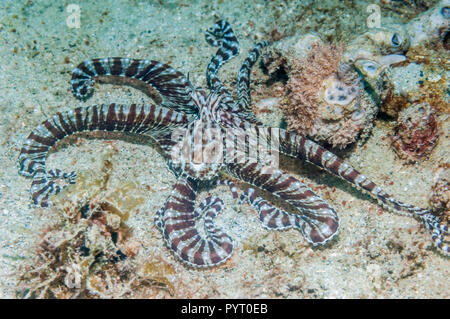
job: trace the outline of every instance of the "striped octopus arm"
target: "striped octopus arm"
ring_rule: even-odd
[[[250,82],[251,69],[259,57],[262,49],[271,44],[267,41],[262,41],[264,42],[257,43],[254,47],[249,53],[247,57],[244,61],[239,71],[238,78],[238,86],[237,91],[238,99],[232,109],[232,112],[239,114],[240,117],[243,117],[253,122],[257,121],[254,115],[251,105]]]
[[[393,212],[412,216],[420,220],[430,232],[434,243],[437,248],[443,255],[450,255],[450,249],[443,238],[448,232],[448,226],[443,224],[440,218],[431,213],[429,210],[403,203],[397,200],[391,195],[387,193],[366,176],[362,174],[331,152],[314,142],[303,136],[290,132],[280,130],[280,148],[281,152],[289,156],[305,160],[315,165],[324,169],[348,182],[352,185],[374,197],[385,208]]]
[[[199,112],[191,97],[192,86],[188,79],[180,72],[168,65],[157,61],[134,59],[115,57],[110,58],[92,59],[80,63],[72,72],[72,78],[70,82],[73,94],[78,98],[82,99],[86,98],[92,93],[95,82],[99,77],[118,77],[128,81],[131,85],[135,81],[144,83],[145,85],[155,89],[160,94],[161,101],[157,100],[155,101],[162,106],[174,109],[174,110],[190,114]]]
[[[195,209],[195,202],[197,195],[197,183],[182,175],[178,180],[174,186],[171,194],[168,198],[163,208],[158,211],[155,216],[155,224],[161,230],[166,244],[180,260],[193,267],[211,267],[219,265],[226,261],[231,256],[233,249],[233,241],[230,237],[214,224],[214,218],[220,213],[223,208],[223,201],[217,197],[213,196],[208,197]],[[199,231],[199,226],[200,222],[203,222],[203,231]]]
[[[226,169],[231,176],[269,192],[285,201],[295,207],[298,212],[292,213],[277,208],[257,195],[256,191],[252,188],[248,189],[241,197],[241,201],[248,200],[251,206],[259,212],[259,217],[261,221],[266,228],[279,230],[291,228],[296,228],[300,230],[307,241],[315,245],[320,244],[324,244],[330,240],[337,234],[339,226],[339,220],[336,211],[309,188],[291,175],[279,169],[269,168],[253,160],[246,161],[237,159],[227,163]]]
[[[76,172],[64,173],[59,170],[46,171],[46,158],[51,148],[59,141],[75,133],[87,131],[115,131],[149,135],[157,139],[161,136],[166,136],[170,130],[176,127],[185,125],[188,121],[186,114],[162,107],[151,105],[120,105],[115,103],[108,105],[98,105],[83,107],[57,114],[36,127],[29,135],[22,148],[17,162],[19,174],[33,179],[31,187],[31,195],[34,204],[45,207],[50,205],[49,196],[60,192],[63,188],[55,181],[61,178],[70,183],[74,183]]]
[[[217,74],[221,66],[239,54],[239,43],[229,23],[224,20],[219,20],[214,25],[214,26],[206,30],[205,37],[206,42],[212,46],[218,46],[219,48],[211,60],[207,67],[206,72],[207,83],[208,87],[211,91],[215,91],[220,95],[224,96],[223,103],[232,102],[232,97],[219,78]]]
[[[224,20],[219,20],[214,26],[206,31],[205,36],[207,43],[213,46],[220,46],[208,65],[206,74],[208,86],[211,91],[217,91],[220,95],[224,96],[222,107],[228,112],[239,114],[239,117],[244,118],[248,121],[254,123],[258,122],[253,113],[251,107],[250,84],[250,75],[251,69],[260,55],[261,50],[271,44],[267,40],[256,44],[242,64],[238,76],[238,101],[234,103],[229,92],[224,86],[222,82],[217,75],[220,67],[234,57],[239,54],[239,43],[229,23]]]

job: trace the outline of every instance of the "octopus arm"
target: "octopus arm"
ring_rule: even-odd
[[[66,137],[80,132],[93,131],[125,132],[140,135],[148,135],[154,137],[157,141],[166,139],[172,130],[177,127],[183,127],[188,121],[186,114],[179,113],[171,109],[153,105],[122,105],[113,103],[108,105],[95,105],[87,107],[83,107],[57,114],[36,127],[27,138],[22,148],[17,162],[19,174],[32,178],[31,194],[34,204],[45,207],[50,205],[49,196],[60,192],[62,188],[56,183],[56,179],[63,178],[69,183],[75,183],[76,172],[64,173],[59,170],[47,171],[46,166],[46,158],[51,148],[59,141]]]
[[[445,255],[450,255],[450,249],[444,240],[444,235],[448,233],[448,226],[443,223],[440,217],[436,216],[426,209],[403,203],[397,200],[391,195],[387,193],[367,177],[362,174],[331,152],[314,142],[303,136],[290,132],[284,130],[280,130],[280,151],[286,155],[304,160],[316,165],[341,178],[374,197],[382,206],[391,211],[409,215],[414,217],[421,221],[430,232],[435,245],[439,251]]]
[[[231,256],[233,248],[233,242],[231,238],[214,224],[214,218],[220,213],[223,208],[223,202],[220,198],[213,196],[208,197],[195,209],[195,203],[198,187],[197,183],[183,174],[175,184],[171,194],[166,201],[164,207],[157,212],[155,216],[155,224],[162,232],[165,241],[167,245],[180,260],[193,267],[212,267],[223,263]],[[197,221],[203,222],[204,231],[199,230],[200,225]]]
[[[80,63],[72,72],[72,78],[70,82],[72,91],[77,98],[83,99],[89,96],[92,92],[96,79],[101,78],[108,81],[108,78],[119,80],[123,83],[138,86],[143,83],[142,89],[149,95],[159,104],[179,112],[183,112],[189,114],[198,114],[198,108],[194,103],[191,96],[192,90],[192,85],[188,79],[179,71],[168,65],[157,61],[113,57],[111,58],[92,59]]]
[[[255,121],[256,119],[251,107],[250,81],[251,71],[253,66],[259,57],[262,49],[270,45],[271,43],[267,41],[262,41],[264,42],[257,43],[249,53],[247,57],[244,61],[239,71],[238,78],[238,86],[237,91],[238,99],[236,103],[231,107],[230,111],[237,114],[241,117],[243,117],[251,121]]]
[[[269,192],[285,201],[297,209],[296,213],[291,213],[277,208],[257,195],[254,189],[250,189],[245,192],[241,198],[241,200],[247,199],[251,206],[259,212],[259,218],[265,227],[271,229],[279,229],[296,228],[300,230],[308,242],[315,244],[323,244],[332,239],[337,233],[339,225],[338,216],[334,209],[305,185],[292,176],[283,171],[251,160],[240,162],[238,158],[234,163],[227,163],[227,170],[232,176],[261,189]]]
[[[232,96],[222,83],[217,74],[222,65],[226,63],[234,57],[239,54],[239,43],[229,23],[224,20],[219,20],[214,25],[214,26],[206,30],[205,37],[206,42],[212,46],[218,46],[219,48],[211,60],[207,67],[206,72],[207,83],[208,87],[211,91],[215,91],[220,95],[225,97],[225,102],[227,101],[232,102]]]

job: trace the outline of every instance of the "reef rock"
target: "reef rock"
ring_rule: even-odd
[[[310,50],[296,55],[285,55],[288,77],[286,94],[280,106],[283,111],[289,129],[309,137],[318,142],[330,144],[334,147],[343,148],[356,141],[361,134],[367,134],[373,126],[373,120],[377,112],[376,104],[363,88],[358,74],[350,64],[341,62],[342,47],[335,45],[325,45],[318,40],[312,41],[313,37],[307,36],[296,41],[297,45],[303,41],[310,43]]]
[[[399,24],[393,24],[391,25],[372,29],[357,37],[348,44],[342,58],[344,62],[352,64],[359,60],[369,60],[374,61],[382,65],[385,64],[390,65],[387,60],[383,61],[384,57],[391,55],[403,55],[408,49],[410,45],[410,41],[409,36],[404,26]]]
[[[347,50],[343,54],[343,61],[354,65],[358,70],[373,93],[377,103],[382,107],[381,111],[386,112],[385,101],[392,97],[392,82],[390,76],[391,66],[402,62],[406,60],[405,54],[409,48],[410,42],[409,37],[403,25],[393,25],[380,28],[375,28],[357,37],[349,43]],[[397,115],[394,111],[388,115]]]
[[[448,41],[450,12],[450,0],[442,0],[432,8],[421,14],[407,23],[405,27],[410,37],[411,47],[416,47],[428,43],[437,41],[443,44],[444,47],[448,50]]]
[[[400,112],[394,134],[391,138],[392,145],[396,153],[403,159],[410,163],[416,162],[428,155],[438,142],[438,129],[434,111],[430,105],[426,103],[420,103],[418,104],[414,104]]]
[[[380,106],[380,111],[394,117],[404,108],[413,103],[425,102],[423,94],[423,86],[432,86],[443,77],[442,64],[448,60],[445,51],[448,47],[450,0],[442,0],[432,8],[424,12],[407,23],[386,25],[380,28],[374,28],[351,41],[343,55],[343,62],[353,63],[363,77]],[[445,92],[447,85],[438,85],[438,89]],[[433,65],[440,66],[433,69]]]
[[[280,41],[275,42],[272,46],[270,46],[262,56],[262,61],[270,76],[275,77],[277,72],[284,73],[289,73],[292,68],[295,68],[294,64],[296,59],[302,58],[306,58],[314,44],[322,43],[321,39],[316,34],[307,34],[298,37],[294,36],[284,38]]]

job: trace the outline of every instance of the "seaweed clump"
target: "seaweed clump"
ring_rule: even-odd
[[[141,264],[136,257],[139,252],[140,244],[132,235],[130,228],[125,224],[126,216],[120,213],[118,209],[106,201],[99,202],[91,201],[90,203],[80,207],[70,219],[61,219],[53,225],[44,230],[37,245],[35,257],[21,269],[17,291],[17,297],[28,298],[121,298],[151,297],[154,293],[154,288],[163,289],[173,294],[173,286],[164,276],[159,274],[155,277],[155,265],[147,263]]]
[[[49,213],[54,216],[52,225],[46,227],[39,236],[32,258],[18,270],[18,284],[15,291],[18,298],[146,298],[154,296],[157,291],[163,290],[172,295],[175,289],[165,275],[172,272],[167,270],[163,263],[150,263],[142,258],[138,258],[141,244],[126,223],[132,210],[144,202],[144,197],[140,195],[133,183],[127,183],[112,191],[106,191],[112,164],[107,159],[102,170],[103,176],[99,179],[88,179],[82,175],[77,178],[77,183],[56,196],[52,200],[54,204]]]

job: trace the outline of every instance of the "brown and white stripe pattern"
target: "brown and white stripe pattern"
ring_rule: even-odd
[[[216,266],[224,262],[231,256],[233,248],[233,240],[219,228],[214,225],[214,218],[220,213],[223,208],[223,201],[215,196],[207,197],[197,209],[195,209],[195,203],[197,192],[198,183],[185,176],[181,176],[175,185],[171,194],[167,200],[163,208],[156,213],[155,218],[155,223],[162,232],[167,245],[174,253],[177,256],[187,264],[194,267],[209,267]],[[204,235],[200,233],[196,224],[199,220],[203,221]]]
[[[222,81],[218,78],[217,73],[222,65],[234,57],[239,54],[239,43],[229,23],[224,20],[218,20],[213,27],[208,29],[205,33],[205,39],[207,43],[213,46],[219,46],[219,48],[211,60],[207,67],[206,75],[208,88],[212,91],[215,91],[221,95],[225,95],[224,103],[228,102],[226,98],[230,98],[229,102],[231,102],[231,96],[227,89],[223,85]]]
[[[45,172],[45,168],[41,168],[36,170],[30,189],[32,197],[33,203],[42,207],[48,207],[51,203],[48,197],[54,194],[58,194],[63,188],[69,184],[74,184],[76,177],[76,172],[65,173],[58,169]],[[57,183],[58,180],[66,183],[62,186]]]
[[[259,57],[262,49],[271,44],[267,41],[263,41],[255,45],[247,57],[244,61],[239,71],[238,78],[238,87],[237,89],[238,99],[234,106],[233,104],[232,112],[240,114],[241,117],[248,117],[252,119],[255,118],[251,106],[250,79],[251,69]]]
[[[250,72],[252,67],[257,60],[262,49],[271,44],[267,40],[256,44],[242,64],[238,76],[238,99],[236,103],[233,100],[230,93],[224,86],[221,80],[218,78],[217,73],[221,66],[227,62],[239,53],[239,43],[229,23],[224,20],[219,20],[214,26],[206,31],[205,36],[207,43],[213,46],[219,46],[218,50],[207,67],[207,83],[210,90],[218,92],[222,97],[222,106],[223,110],[221,113],[222,123],[233,122],[233,119],[240,119],[254,123],[259,123],[255,117],[251,109],[250,84]],[[234,116],[231,119],[227,117],[227,114]]]
[[[293,214],[274,207],[266,201],[256,195],[255,191],[251,189],[246,192],[241,199],[248,199],[249,203],[260,213],[260,218],[266,228],[277,229],[282,229],[294,227],[300,229],[305,238],[312,244],[324,244],[335,236],[339,227],[339,220],[336,211],[331,207],[308,187],[290,175],[278,169],[273,169],[269,172],[265,172],[261,163],[249,160],[242,163],[231,163],[227,164],[227,171],[233,176],[259,188],[267,191],[284,200],[296,208],[298,214]]]
[[[390,195],[385,192],[371,180],[362,174],[338,157],[318,144],[304,137],[294,133],[280,130],[280,140],[281,151],[287,155],[295,157],[309,162],[324,169],[363,190],[369,193],[380,201],[380,203],[385,205],[397,212],[401,213],[410,214],[417,216],[427,213],[427,210],[410,205],[402,203],[396,200]]]
[[[188,114],[197,113],[198,110],[193,103],[191,96],[192,86],[186,77],[180,72],[168,65],[157,61],[149,60],[143,60],[115,57],[110,58],[94,59],[85,61],[78,65],[72,72],[72,78],[70,82],[72,90],[75,96],[82,99],[87,97],[92,91],[96,78],[102,76],[115,76],[129,78],[139,80],[155,88],[163,98],[161,106],[172,108],[177,111],[183,112]]]
[[[207,94],[203,90],[199,90],[193,93],[193,99],[195,103],[200,109],[200,113],[195,121],[190,122],[187,127],[180,142],[172,148],[172,161],[174,167],[195,179],[204,181],[217,179],[217,176],[223,164],[223,155],[222,147],[223,143],[222,136],[222,129],[220,125],[214,118],[221,100],[220,96],[215,93]]]
[[[84,108],[80,108],[57,114],[36,127],[27,138],[18,158],[18,168],[21,175],[33,178],[31,190],[33,203],[44,207],[49,205],[49,196],[60,192],[61,188],[54,180],[61,179],[67,180],[70,184],[74,182],[75,173],[63,173],[59,170],[55,171],[47,171],[45,162],[49,150],[59,141],[72,134],[85,131],[115,131],[150,135],[156,139],[166,136],[168,131],[178,126],[186,125],[188,121],[186,114],[162,107],[151,105],[120,105],[115,103],[108,105],[96,105]]]
[[[234,199],[238,199],[239,197],[239,195],[235,183],[230,180],[223,180],[221,179],[217,181],[217,185],[221,185],[228,186],[232,194],[232,196]]]
[[[299,228],[299,214],[293,214],[275,207],[261,197],[258,196],[254,188],[249,188],[243,192],[240,199],[241,204],[248,201],[251,206],[259,212],[259,218],[263,225],[267,228],[273,230],[282,230],[291,228],[295,227]]]

